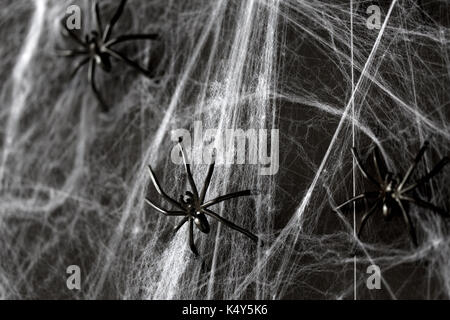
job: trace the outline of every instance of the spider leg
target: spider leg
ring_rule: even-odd
[[[191,250],[195,255],[195,256],[199,256],[198,251],[195,245],[193,233],[193,220],[191,219],[189,219],[189,243]]]
[[[374,197],[378,195],[378,192],[366,192],[361,194],[360,194],[344,202],[334,209],[334,211],[336,211],[349,204],[360,199]]]
[[[145,200],[147,204],[148,204],[156,210],[161,213],[167,216],[183,216],[187,214],[183,211],[171,211],[163,209],[158,206],[149,199],[147,197]]]
[[[379,204],[379,201],[377,201],[370,209],[370,210],[365,213],[361,220],[359,228],[357,235],[358,238],[360,238],[362,231],[365,226],[367,222],[369,217],[374,213]]]
[[[236,225],[230,221],[222,217],[216,213],[208,209],[205,208],[201,211],[229,227],[230,228],[235,230],[245,235],[251,239],[255,242],[258,242],[258,237],[252,233]]]
[[[69,36],[78,43],[84,47],[86,47],[86,44],[80,37],[67,27],[66,23],[65,23],[62,19],[61,24],[63,28],[61,31],[64,37],[65,36]]]
[[[103,34],[103,27],[100,12],[98,1],[96,0],[94,3],[93,7],[94,15],[96,19],[97,26],[97,30],[100,36],[101,35]]]
[[[421,16],[425,23],[426,22],[433,22],[433,21],[430,17],[426,12],[425,7],[422,0],[419,0],[417,5],[419,8],[419,9]]]
[[[433,204],[415,197],[402,197],[402,199],[413,203],[424,208],[429,209],[445,217],[450,217],[450,214],[444,209],[434,205]]]
[[[87,54],[87,51],[83,50],[58,50],[57,53],[58,56],[61,57],[72,57],[76,56],[83,55]]]
[[[174,229],[174,233],[176,233],[189,219],[189,217],[187,216],[183,218],[180,222]]]
[[[140,66],[140,65],[126,57],[126,56],[114,50],[109,48],[105,48],[105,51],[112,56],[117,59],[120,60],[128,65],[133,68],[137,70],[147,76],[150,76],[150,71]]]
[[[147,197],[144,201],[154,209],[159,212],[166,216],[185,216],[186,214],[186,212],[182,211],[172,211],[163,209],[159,207],[149,199]]]
[[[437,174],[444,168],[444,166],[450,163],[450,158],[448,157],[444,157],[432,170],[413,184],[410,186],[406,187],[403,191],[403,192],[407,192],[416,188],[427,181],[432,178]]]
[[[419,162],[423,156],[429,144],[428,141],[426,141],[417,154],[414,160],[414,161],[408,169],[403,179],[400,183],[398,188],[401,189],[403,186],[408,180]]]
[[[248,190],[243,190],[245,191],[241,191],[235,192],[221,196],[218,197],[205,203],[200,207],[202,208],[206,208],[211,206],[229,199],[245,196],[257,195],[258,194],[256,191]]]
[[[150,165],[148,165],[149,173],[154,186],[157,192],[164,198],[175,206],[182,210],[184,210],[183,206],[178,202],[166,194],[161,187],[157,178]]]
[[[386,162],[379,149],[376,145],[373,149],[372,154],[372,158],[373,162],[379,181],[384,181],[384,178],[382,173],[387,171],[387,167]]]
[[[358,167],[364,177],[374,183],[375,185],[380,186],[380,183],[370,175],[362,164],[357,151],[354,147],[351,149],[352,153],[352,154],[356,161]]]
[[[208,172],[202,189],[200,194],[200,198],[199,202],[202,203],[203,203],[206,195],[206,193],[209,187],[212,176],[214,170],[215,162],[214,162],[209,165],[209,167]]]
[[[106,42],[108,41],[110,37],[114,27],[117,22],[123,13],[125,5],[127,0],[121,0],[121,1],[115,13],[110,22],[106,25],[103,41]]]
[[[130,34],[126,35],[122,35],[108,41],[105,45],[106,46],[113,46],[113,45],[132,40],[156,40],[160,37],[159,36],[158,34]]]
[[[87,57],[83,59],[75,68],[72,72],[70,77],[72,78],[75,77],[75,76],[82,67],[87,63],[88,63],[90,58],[88,57]]]
[[[192,191],[197,199],[199,199],[199,195],[191,172],[190,165],[187,160],[187,156],[184,149],[182,145],[182,139],[180,136],[178,144],[182,155],[185,168],[189,183],[191,187]]]
[[[412,222],[411,218],[409,214],[405,209],[403,205],[400,200],[397,199],[397,202],[402,212],[402,213],[405,223],[407,226],[411,239],[415,247],[418,247],[418,244],[415,229]]]
[[[91,59],[89,71],[88,75],[88,79],[90,83],[92,89],[101,106],[103,112],[107,112],[109,109],[98,90],[95,83],[95,75],[96,63],[94,59]]]

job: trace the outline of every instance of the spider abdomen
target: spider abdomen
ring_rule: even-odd
[[[208,221],[206,217],[203,213],[196,213],[195,215],[194,222],[195,224],[201,232],[208,234],[210,231],[210,226]]]

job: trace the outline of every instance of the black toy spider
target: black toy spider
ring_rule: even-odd
[[[66,57],[83,57],[72,73],[72,78],[85,64],[89,63],[89,67],[88,80],[95,95],[101,105],[103,111],[105,112],[109,109],[97,88],[95,81],[95,74],[97,66],[101,67],[105,72],[109,73],[112,69],[111,58],[112,57],[123,62],[147,76],[151,73],[138,64],[112,48],[114,45],[132,40],[154,40],[158,38],[158,34],[131,34],[121,35],[111,39],[112,33],[115,25],[123,13],[127,0],[121,0],[121,1],[113,17],[103,30],[99,6],[96,0],[93,5],[93,14],[96,18],[96,29],[85,35],[84,41],[75,33],[67,27],[66,23],[62,22],[63,29],[62,30],[63,34],[71,37],[76,43],[82,47],[81,49],[60,50],[60,55]]]
[[[388,220],[395,214],[401,214],[407,226],[412,241],[415,246],[418,247],[415,229],[408,211],[408,204],[412,203],[424,208],[432,210],[445,217],[450,217],[447,211],[419,198],[415,194],[409,195],[407,194],[414,190],[435,176],[444,166],[450,162],[450,157],[445,157],[429,172],[413,183],[405,186],[417,165],[423,156],[428,146],[428,142],[425,143],[417,154],[414,161],[409,168],[403,178],[398,175],[396,176],[387,170],[386,162],[384,158],[377,147],[373,148],[372,155],[373,163],[376,173],[376,178],[370,175],[362,163],[355,148],[352,148],[352,153],[363,176],[374,184],[379,189],[376,191],[362,193],[348,200],[337,207],[336,211],[345,206],[355,201],[362,199],[375,199],[375,203],[370,208],[364,215],[361,220],[358,233],[358,239],[369,217],[380,207],[384,218]]]
[[[258,192],[248,190],[236,192],[221,196],[209,201],[204,202],[206,193],[210,183],[214,168],[215,163],[210,164],[208,171],[202,190],[199,194],[190,169],[190,164],[188,164],[186,155],[181,143],[181,137],[178,144],[180,148],[188,180],[192,191],[186,191],[184,196],[180,194],[179,202],[175,200],[166,194],[161,187],[150,165],[148,166],[150,174],[154,187],[160,195],[178,209],[173,211],[163,209],[151,201],[150,199],[146,198],[146,202],[152,207],[161,213],[167,216],[185,216],[175,228],[173,232],[177,232],[186,222],[189,222],[189,243],[192,251],[195,255],[199,255],[194,242],[193,231],[194,224],[201,232],[208,234],[210,231],[210,226],[206,216],[210,216],[229,227],[247,236],[254,241],[258,243],[258,237],[253,234],[222,217],[208,208],[223,201],[234,198],[245,196],[257,195]]]

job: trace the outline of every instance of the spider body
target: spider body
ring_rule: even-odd
[[[95,60],[96,64],[100,67],[106,72],[110,72],[112,68],[111,59],[106,50],[105,44],[102,40],[97,31],[92,31],[90,34],[86,35],[85,40],[88,50],[88,54],[90,58]]]
[[[162,208],[146,197],[146,202],[153,208],[159,212],[167,216],[179,216],[184,217],[174,229],[176,233],[187,221],[189,224],[189,244],[192,251],[195,255],[199,254],[194,242],[193,229],[194,225],[202,233],[208,234],[211,230],[207,217],[210,217],[239,232],[245,235],[257,243],[259,238],[247,230],[220,216],[209,208],[214,205],[230,199],[245,196],[257,195],[257,192],[249,190],[240,191],[224,195],[205,202],[205,197],[210,183],[214,168],[214,162],[209,165],[209,169],[201,192],[199,193],[195,184],[185,152],[181,143],[182,141],[180,137],[179,144],[180,149],[183,159],[184,165],[191,191],[186,191],[185,194],[180,196],[178,201],[167,195],[161,187],[150,165],[148,166],[151,179],[156,190],[163,198],[177,208],[176,210],[167,210]]]
[[[445,217],[450,217],[445,210],[419,198],[412,192],[416,189],[427,182],[441,171],[445,165],[450,162],[450,157],[445,157],[429,172],[413,183],[407,184],[416,167],[422,158],[428,146],[428,142],[426,142],[417,154],[414,161],[404,175],[395,175],[387,170],[386,162],[376,146],[372,152],[372,159],[376,174],[375,177],[369,174],[367,170],[363,165],[355,148],[352,148],[352,154],[360,171],[364,177],[375,185],[378,190],[365,192],[350,199],[338,206],[335,210],[338,210],[356,201],[364,199],[375,199],[374,203],[364,215],[361,220],[358,233],[358,239],[369,217],[378,210],[380,210],[384,219],[388,221],[395,215],[400,215],[403,219],[408,229],[413,245],[418,246],[415,229],[410,215],[408,211],[410,203],[412,203],[426,209],[429,209]]]
[[[109,108],[97,88],[95,77],[97,66],[107,73],[112,72],[112,64],[111,59],[113,58],[123,62],[129,66],[147,76],[150,76],[150,71],[144,68],[121,53],[115,50],[113,46],[127,41],[140,40],[157,40],[158,34],[131,34],[121,35],[111,39],[112,33],[115,25],[123,13],[127,0],[121,0],[121,1],[113,17],[103,30],[103,27],[98,2],[94,2],[93,7],[94,14],[96,18],[96,29],[85,35],[84,40],[71,30],[67,26],[63,21],[62,28],[63,35],[70,36],[73,41],[80,47],[76,49],[61,50],[60,55],[66,57],[83,57],[72,73],[72,77],[76,75],[81,68],[87,64],[89,64],[88,80],[91,86],[93,92],[100,104],[103,111],[107,112]]]

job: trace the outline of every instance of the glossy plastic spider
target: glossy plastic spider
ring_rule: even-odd
[[[417,154],[414,161],[409,168],[403,178],[398,175],[396,176],[387,170],[386,162],[376,146],[372,152],[373,163],[376,173],[376,178],[370,175],[362,163],[355,148],[352,148],[352,153],[363,176],[370,181],[377,187],[377,191],[362,193],[348,200],[337,207],[336,211],[353,202],[362,199],[375,199],[375,203],[370,208],[364,215],[361,220],[358,233],[358,239],[369,217],[380,207],[382,214],[387,221],[397,214],[401,214],[407,226],[413,244],[417,247],[417,241],[415,229],[408,211],[408,204],[412,203],[424,208],[432,210],[445,217],[450,217],[447,211],[419,198],[414,194],[408,194],[434,177],[450,161],[450,157],[445,157],[429,172],[412,184],[406,185],[414,170],[424,154],[428,146],[428,142],[425,143]]]
[[[177,232],[186,222],[189,222],[189,243],[192,251],[195,255],[199,255],[194,242],[193,229],[194,224],[202,232],[208,234],[210,231],[210,226],[206,216],[210,216],[229,227],[247,236],[254,241],[258,243],[258,237],[246,230],[236,225],[209,209],[213,205],[229,199],[245,196],[257,195],[258,192],[248,190],[236,192],[221,196],[209,201],[204,202],[205,196],[209,186],[213,172],[215,163],[210,164],[208,171],[202,190],[199,194],[190,169],[190,164],[188,164],[186,155],[181,143],[181,137],[178,144],[180,148],[188,180],[192,191],[186,191],[184,196],[180,194],[179,202],[175,200],[166,194],[161,187],[150,165],[148,166],[150,175],[155,188],[160,195],[178,209],[174,211],[163,209],[151,201],[150,199],[146,198],[146,202],[157,211],[167,216],[185,216],[175,228],[173,232]]]
[[[84,41],[75,33],[67,27],[66,23],[62,20],[62,28],[63,35],[69,35],[76,43],[82,47],[81,49],[72,49],[59,51],[60,55],[66,57],[83,57],[72,73],[72,78],[85,64],[89,63],[89,67],[88,80],[95,95],[102,107],[102,111],[106,112],[109,109],[97,88],[95,81],[95,74],[97,66],[101,67],[105,72],[109,73],[112,69],[111,58],[112,57],[121,61],[149,77],[150,72],[142,67],[138,64],[112,48],[114,45],[128,41],[135,40],[154,40],[158,38],[158,34],[131,34],[121,35],[111,39],[111,36],[115,25],[123,13],[127,0],[122,0],[109,23],[103,28],[98,2],[96,0],[93,5],[93,14],[96,18],[96,29],[85,35]]]

